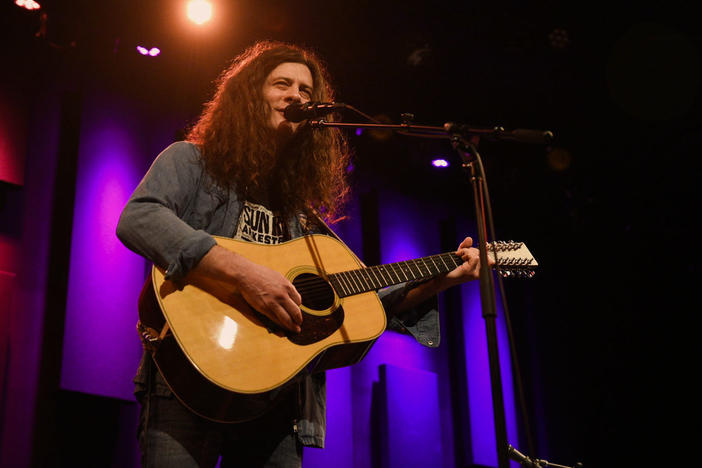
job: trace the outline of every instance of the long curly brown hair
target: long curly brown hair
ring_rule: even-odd
[[[289,142],[280,147],[269,124],[270,110],[263,97],[263,85],[268,74],[279,65],[287,62],[300,63],[309,67],[313,80],[312,101],[333,101],[333,93],[326,70],[314,53],[297,46],[278,42],[266,41],[257,43],[240,54],[219,77],[213,99],[205,104],[204,110],[186,139],[197,145],[201,151],[205,169],[220,186],[234,189],[241,199],[266,198],[274,209],[281,210],[284,215],[319,212],[330,222],[337,220],[348,192],[346,173],[349,157],[347,141],[339,130],[330,128],[314,129],[303,123]]]

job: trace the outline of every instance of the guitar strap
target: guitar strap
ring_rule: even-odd
[[[354,253],[339,236],[333,231],[319,215],[315,209],[313,212],[316,219],[320,227],[324,230],[326,234],[334,238],[347,248],[350,252]],[[358,259],[362,267],[366,268],[366,266],[362,260]]]

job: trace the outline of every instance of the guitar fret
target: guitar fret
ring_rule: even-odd
[[[414,275],[412,273],[412,268],[410,268],[409,263],[410,262],[402,262],[402,272],[407,280],[408,282],[410,279],[414,279]]]
[[[406,281],[409,281],[410,279],[410,278],[407,274],[407,272],[408,268],[411,274],[411,270],[408,263],[406,262],[402,262],[402,271],[405,276]]]
[[[429,269],[424,258],[421,258],[417,260],[420,261],[421,261],[421,265],[423,266],[426,271],[426,273],[422,271],[422,276],[429,276],[428,273],[429,273]]]
[[[451,268],[448,266],[443,258],[443,255],[440,255],[439,257],[446,268],[446,272],[451,271]]]
[[[387,271],[387,267],[386,265],[382,265],[379,267],[379,271],[384,279],[386,284],[385,286],[389,286],[392,282],[392,278]]]
[[[382,265],[378,265],[378,266],[373,267],[374,271],[379,277],[381,287],[386,287],[388,284],[387,280],[383,273],[382,269]]]
[[[334,277],[342,292],[344,296],[346,296],[350,295],[348,290],[345,285],[341,274],[334,274],[333,277]]]
[[[344,296],[346,296],[350,295],[350,292],[347,287],[343,277],[343,272],[340,272],[335,274],[335,276],[342,290],[343,290]]]
[[[399,267],[401,274],[402,272],[405,278],[405,281],[408,281],[409,279],[405,273],[404,272],[402,267],[404,263],[405,262],[402,262],[395,264]],[[398,278],[399,280],[399,276],[398,274]]]
[[[342,291],[344,296],[348,296],[350,294],[349,293],[344,283],[340,272],[333,275],[336,279]]]
[[[414,264],[421,276],[421,271],[419,271],[419,267],[418,269],[414,260],[411,261],[408,261],[407,264],[409,268],[409,270],[413,277],[413,279],[417,279],[417,277],[416,275],[412,270],[411,266]]]
[[[435,271],[436,269],[435,274],[437,274],[441,273],[441,271],[435,261],[433,256],[431,256],[429,257],[434,265]]]
[[[354,285],[350,278],[349,277],[349,273],[348,271],[344,271],[343,274],[343,276],[345,280],[351,294],[354,294]]]
[[[436,268],[437,270],[437,268],[436,264],[431,256],[427,256],[426,259],[431,262],[428,266],[428,273],[432,276],[436,275],[437,273]]]
[[[357,274],[358,277],[361,283],[362,289],[362,291],[366,291],[370,290],[369,285],[366,279],[366,276],[364,272],[360,270],[356,270]]]
[[[360,274],[357,269],[352,271],[352,276],[356,282],[357,286],[357,289],[359,293],[365,291],[365,288],[361,280]]]
[[[345,275],[346,272],[341,272],[339,275],[341,279],[344,283],[345,287],[347,290],[347,295],[351,295],[352,294],[352,290],[351,285]]]
[[[399,276],[395,270],[397,264],[395,263],[388,265],[390,266],[391,278],[392,282],[395,284],[402,282],[401,278]],[[392,279],[392,276],[393,272],[396,278],[397,279]]]
[[[424,278],[425,278],[430,275],[429,274],[429,268],[423,258],[419,258],[421,259],[417,259],[417,268],[419,269],[420,275]]]
[[[358,288],[356,283],[350,271],[346,271],[345,273],[347,277],[348,280],[349,278],[349,283],[352,291],[354,291],[354,294],[358,292],[357,289]]]
[[[368,273],[364,270],[357,270],[361,278],[365,284],[364,291],[369,291],[373,289],[372,284],[369,283]]]
[[[426,268],[427,270],[427,276],[431,276],[432,270],[431,271],[431,267],[427,262],[427,258],[429,258],[429,260],[432,260],[428,257],[423,257],[425,258],[422,258],[422,262]]]
[[[364,288],[360,280],[358,270],[354,270],[350,272],[350,273],[355,282],[357,286],[357,292],[360,292],[364,290]]]
[[[382,287],[382,283],[374,271],[378,268],[374,267],[369,268],[369,269],[374,276],[377,282],[377,287],[374,289],[379,289]]]
[[[340,297],[342,295],[346,296],[346,291],[344,291],[344,287],[343,286],[339,280],[339,276],[335,274],[331,274],[330,276],[329,274],[329,282],[332,283],[332,287]]]

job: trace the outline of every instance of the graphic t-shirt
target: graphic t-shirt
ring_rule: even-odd
[[[233,237],[242,240],[264,244],[278,244],[288,240],[287,230],[283,219],[279,214],[268,209],[264,206],[247,201],[243,205],[239,218],[237,227]]]

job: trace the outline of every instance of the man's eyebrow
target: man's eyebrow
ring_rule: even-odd
[[[294,81],[290,78],[284,75],[274,76],[276,75],[272,76],[271,77],[271,81],[282,80],[287,81],[285,82],[290,82]]]

